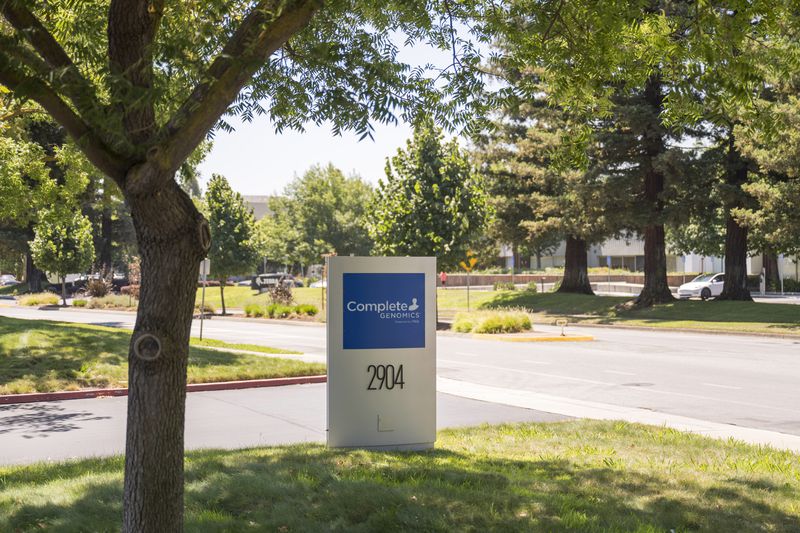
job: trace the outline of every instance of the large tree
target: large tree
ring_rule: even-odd
[[[142,282],[139,307],[130,346],[123,526],[125,531],[178,531],[183,525],[183,446],[186,372],[189,336],[198,266],[210,247],[210,226],[175,179],[176,173],[227,111],[249,117],[267,113],[277,129],[301,127],[307,121],[331,121],[336,132],[349,128],[366,137],[371,134],[370,120],[396,122],[399,117],[408,119],[420,109],[434,111],[440,119],[463,120],[473,113],[461,107],[474,85],[469,66],[474,64],[475,49],[462,45],[454,21],[465,16],[469,3],[289,0],[169,2],[161,0],[110,0],[95,2],[4,0],[0,3],[0,84],[20,98],[30,98],[60,123],[94,166],[117,184],[130,208],[141,258]],[[426,69],[413,69],[399,61],[393,37],[416,41],[453,51],[453,62],[430,75]],[[438,100],[437,94],[455,89],[460,99]]]
[[[468,247],[484,228],[490,212],[482,181],[455,139],[444,143],[442,132],[428,118],[416,125],[412,139],[386,164],[386,180],[380,180],[368,217],[368,225],[377,253],[390,255],[435,256],[442,268],[454,268],[462,258]]]
[[[211,267],[211,276],[219,279],[222,310],[222,315],[226,314],[224,290],[228,277],[250,273],[256,262],[256,255],[252,240],[252,236],[255,223],[252,211],[245,203],[241,194],[232,190],[224,176],[214,174],[209,182],[205,196],[212,241],[208,254]]]

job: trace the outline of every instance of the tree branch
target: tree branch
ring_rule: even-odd
[[[29,97],[40,105],[60,124],[75,141],[87,157],[95,166],[122,186],[124,183],[126,172],[130,165],[121,157],[108,148],[73,110],[48,86],[40,80],[23,76],[13,70],[9,65],[5,57],[0,53],[0,84],[4,85],[16,93]]]
[[[166,169],[175,170],[204,138],[241,91],[274,52],[308,24],[321,4],[321,0],[293,0],[275,18],[273,8],[278,2],[262,0],[251,11],[217,57],[208,68],[204,81],[197,85],[191,94],[160,132],[160,137],[164,139],[164,146],[157,158]]]
[[[98,109],[105,111],[96,96],[96,89],[80,72],[71,59],[52,35],[41,23],[32,12],[16,3],[5,1],[2,5],[2,14],[15,30],[29,42],[44,61],[53,70],[59,70],[59,76],[63,81],[61,89],[69,98],[82,115],[91,115],[92,111]]]

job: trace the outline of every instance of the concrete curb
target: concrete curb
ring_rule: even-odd
[[[618,324],[606,324],[575,322],[570,322],[569,327],[581,328],[616,329],[621,329],[645,331],[675,333],[719,335],[753,337],[762,337],[800,340],[800,333],[796,334],[788,333],[754,332],[716,329],[676,328],[645,326]],[[542,325],[555,325],[551,321]]]
[[[477,333],[472,335],[472,338],[483,340],[494,340],[508,342],[578,342],[593,341],[594,337],[589,335],[575,336],[571,336],[567,335],[563,336],[517,336],[498,334],[481,334]]]
[[[328,380],[326,375],[318,375],[316,376],[303,376],[283,378],[262,379],[238,381],[187,384],[187,392],[198,392],[270,387],[304,384],[324,383]],[[112,397],[127,396],[128,388],[116,388],[114,389],[97,389],[43,393],[34,393],[10,395],[0,395],[0,405],[80,399],[88,399],[100,397]]]

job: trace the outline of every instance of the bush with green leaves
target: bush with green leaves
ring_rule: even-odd
[[[258,304],[253,303],[245,305],[244,309],[246,317],[250,317],[259,318],[265,316],[266,312],[265,306]]]
[[[523,311],[477,311],[479,312],[458,313],[451,328],[455,331],[465,333],[480,333],[484,334],[507,333],[514,333],[528,331],[532,330],[532,325],[529,315]]]
[[[319,310],[315,305],[309,304],[301,304],[294,307],[294,312],[299,315],[314,316],[318,314]]]
[[[537,293],[538,291],[538,286],[536,282],[532,281],[527,284],[526,291],[530,293]]]
[[[83,299],[76,299],[72,301],[72,306],[82,308],[87,306],[88,302],[87,300]]]
[[[272,303],[267,306],[267,314],[269,318],[288,318],[293,314],[294,310],[293,306],[277,303]]]
[[[216,308],[211,303],[205,302],[202,306],[198,301],[195,305],[195,310],[197,313],[201,313],[201,306],[203,314],[213,314],[216,312]]]
[[[784,278],[783,285],[783,290],[786,292],[800,292],[800,280],[795,280],[791,278]]]
[[[514,283],[510,281],[496,281],[493,285],[493,291],[513,291],[517,289]]]

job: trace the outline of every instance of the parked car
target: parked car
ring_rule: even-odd
[[[262,292],[273,286],[277,285],[281,283],[286,286],[295,287],[303,287],[303,282],[294,278],[291,274],[285,273],[269,273],[267,274],[260,274],[252,278],[251,284],[251,288],[260,292]]]
[[[8,274],[4,274],[6,275],[0,275],[0,286],[6,286],[15,285],[19,283],[19,282],[14,275]]]
[[[703,274],[698,276],[688,283],[681,285],[678,290],[678,295],[680,299],[688,299],[694,297],[699,297],[703,300],[718,296],[722,293],[724,282],[724,273],[718,273],[714,274]]]
[[[319,280],[314,282],[309,285],[310,288],[327,288],[327,281],[325,280]]]

